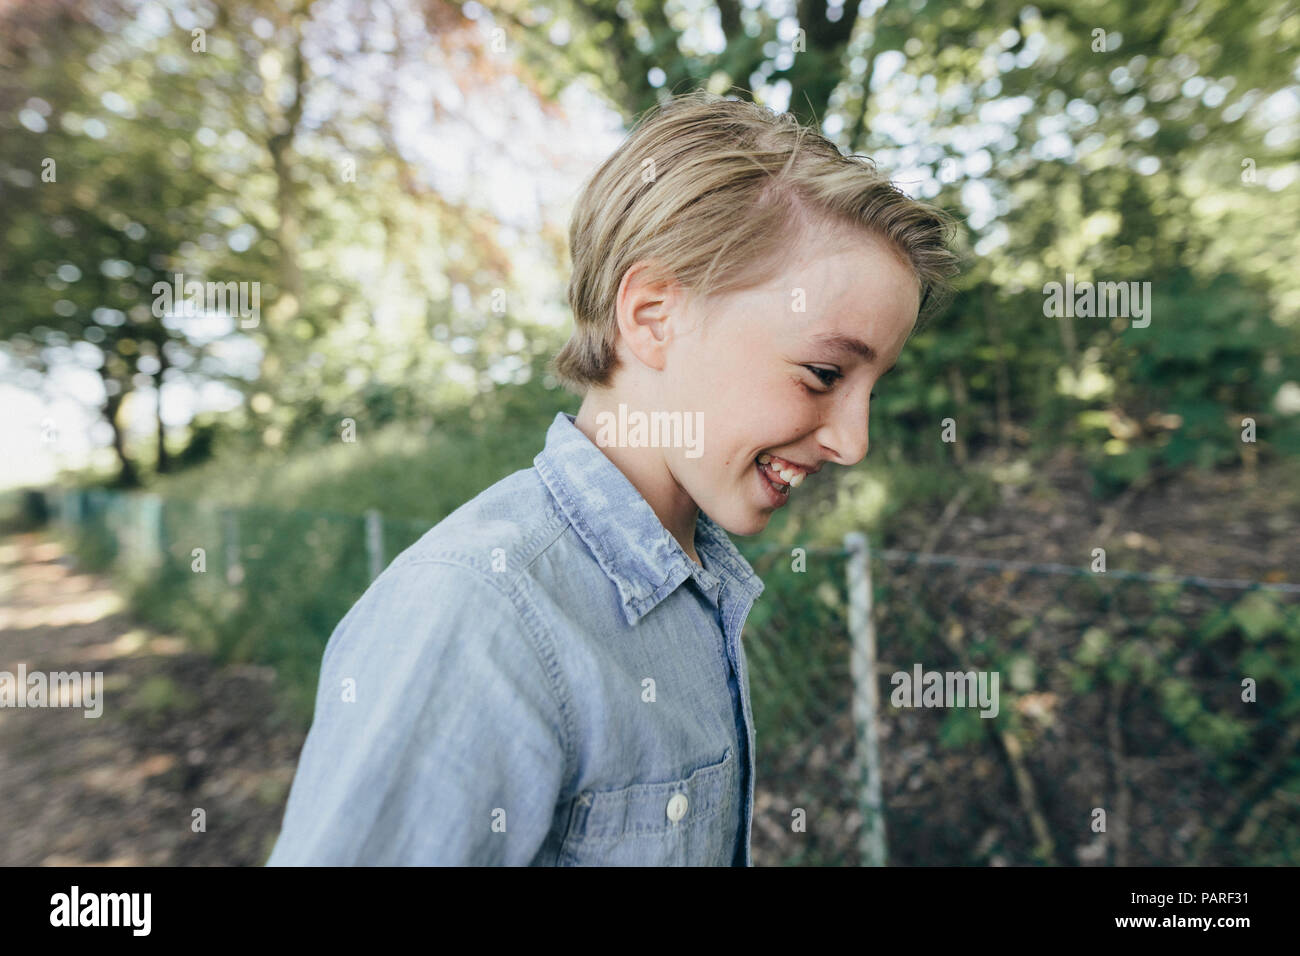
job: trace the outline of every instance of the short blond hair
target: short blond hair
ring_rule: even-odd
[[[566,387],[580,394],[593,386],[608,386],[618,366],[616,298],[624,273],[637,261],[648,261],[650,280],[673,280],[703,299],[752,287],[816,225],[865,230],[885,242],[918,277],[922,316],[949,291],[945,281],[958,271],[958,257],[948,249],[954,222],[938,208],[904,195],[863,155],[844,156],[834,144],[787,113],[777,115],[765,107],[700,90],[675,97],[646,112],[632,133],[590,178],[577,202],[570,225],[570,251],[573,265],[567,296],[575,318],[575,332],[551,362],[551,370]]]

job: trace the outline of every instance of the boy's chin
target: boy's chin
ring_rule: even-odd
[[[773,511],[739,505],[733,503],[719,507],[715,510],[705,507],[701,509],[716,524],[730,535],[745,537],[759,534],[768,527]]]

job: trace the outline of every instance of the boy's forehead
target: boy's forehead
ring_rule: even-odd
[[[899,297],[897,305],[904,308],[909,292],[915,297],[919,306],[919,281],[910,264],[884,241],[868,233],[854,233],[797,245],[783,265],[779,265],[768,284],[768,288],[803,289],[809,299],[816,297],[820,306],[826,308],[847,307],[866,296],[879,300],[888,292],[890,298]]]
[[[799,344],[819,347],[856,361],[894,361],[915,324],[919,305],[919,282],[914,271],[884,241],[868,233],[859,231],[802,239],[757,284],[722,297],[732,320],[756,334],[773,335],[788,345]],[[755,318],[765,330],[759,334]]]
[[[782,292],[789,300],[800,295],[809,320],[804,329],[827,337],[823,344],[864,357],[864,350],[851,339],[860,339],[861,330],[881,324],[906,325],[903,337],[915,322],[920,300],[920,282],[912,268],[881,243],[866,237],[866,241],[852,246],[821,250],[819,254],[789,262],[783,272],[774,276],[768,288]]]

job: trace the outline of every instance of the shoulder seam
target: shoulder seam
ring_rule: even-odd
[[[545,625],[528,595],[524,593],[522,585],[525,579],[520,568],[503,586],[494,579],[497,575],[476,566],[460,552],[451,551],[444,554],[418,556],[405,562],[399,567],[409,567],[417,565],[445,565],[462,569],[501,594],[509,603],[521,621],[538,662],[548,679],[552,695],[560,714],[563,727],[566,770],[564,777],[566,793],[576,772],[576,729],[571,698],[564,683],[553,636]],[[524,566],[530,566],[536,555]],[[563,532],[563,521],[558,531]],[[547,550],[543,547],[538,554]]]
[[[548,513],[543,521],[523,534],[518,546],[524,557],[517,567],[509,570],[505,576],[512,584],[563,532],[568,523],[567,518],[555,505],[553,497],[533,467],[513,473],[532,472],[534,479],[547,496]],[[482,556],[457,546],[443,546],[437,550],[421,552],[414,548],[408,549],[389,567],[398,567],[416,563],[453,563],[479,572],[494,581],[503,575],[485,569]]]

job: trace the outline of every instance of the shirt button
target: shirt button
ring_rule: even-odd
[[[670,820],[675,823],[679,821],[685,816],[688,806],[688,801],[686,796],[680,792],[672,796],[667,805],[667,815]]]

